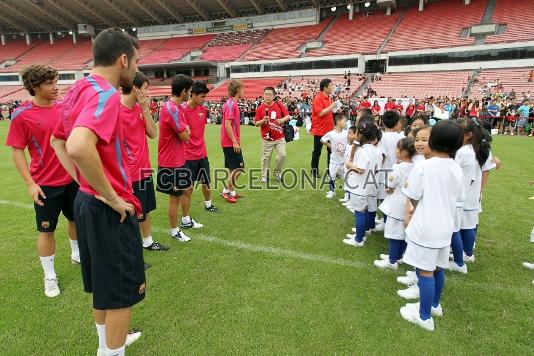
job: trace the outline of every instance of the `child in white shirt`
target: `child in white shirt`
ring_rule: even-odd
[[[416,152],[413,138],[405,138],[398,141],[396,151],[396,156],[398,164],[394,164],[391,172],[386,175],[386,182],[388,195],[379,207],[384,214],[385,225],[384,236],[389,242],[389,255],[381,255],[382,258],[374,261],[374,265],[380,268],[386,268],[397,269],[399,265],[397,261],[401,259],[405,243],[405,234],[404,219],[406,210],[407,200],[406,196],[402,193],[402,189],[405,185],[413,166],[412,158]]]
[[[336,114],[334,117],[335,126],[334,130],[328,132],[321,138],[321,142],[331,150],[329,169],[329,191],[326,196],[326,198],[331,199],[335,196],[335,181],[338,175],[343,176],[345,164],[345,151],[347,143],[346,117],[342,114]]]
[[[454,228],[454,220],[456,205],[462,191],[462,170],[452,158],[463,144],[463,131],[459,124],[449,120],[440,122],[432,128],[428,143],[432,153],[431,158],[415,165],[402,192],[411,200],[414,210],[407,217],[406,237],[408,245],[404,258],[404,262],[417,268],[420,303],[406,304],[400,311],[402,317],[406,320],[416,324],[427,330],[434,331],[434,325],[432,315],[443,315],[440,301],[445,281],[444,268],[448,268],[449,262],[450,241]]]

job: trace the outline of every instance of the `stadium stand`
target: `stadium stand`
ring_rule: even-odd
[[[143,57],[138,64],[162,64],[169,63],[180,60],[182,58],[187,54],[195,50],[200,50],[210,42],[215,35],[203,35],[199,36],[177,37],[166,40],[157,47],[151,52]]]
[[[530,41],[534,40],[534,28],[532,24],[534,21],[534,13],[531,8],[533,4],[531,0],[498,0],[493,15],[493,22],[500,25],[505,24],[506,26],[506,30],[503,34],[487,36],[486,39],[486,43],[514,42],[521,41]]]
[[[243,55],[243,60],[279,59],[282,58],[293,58],[298,57],[302,54],[298,49],[305,43],[311,40],[315,40],[329,24],[335,18],[329,18],[316,25],[312,25],[296,27],[274,29],[258,44],[251,48],[248,52]]]
[[[478,75],[478,80],[474,85],[471,91],[471,96],[478,98],[482,97],[484,93],[493,93],[497,90],[501,92],[509,92],[513,89],[518,95],[524,93],[530,93],[534,94],[534,82],[532,77],[534,76],[531,69],[526,69],[514,69],[484,70]],[[498,85],[502,85],[502,89],[498,89]]]
[[[318,56],[339,55],[353,53],[360,53],[365,54],[372,53],[376,53],[379,47],[397,20],[398,14],[387,16],[380,14],[374,14],[368,17],[364,17],[360,14],[355,16],[354,20],[350,21],[346,16],[340,17],[326,33],[323,40],[324,46],[317,50],[310,51],[306,56]]]
[[[255,78],[253,79],[242,79],[241,81],[244,86],[244,98],[250,99],[254,99],[258,97],[263,95],[263,91],[266,86],[272,86],[276,88],[283,80],[283,78]],[[211,91],[206,98],[206,100],[219,100],[223,97],[227,97],[227,85],[225,81],[219,86]]]
[[[235,32],[225,32],[217,34],[215,36],[208,44],[207,46],[210,47],[225,46],[243,44],[256,44],[260,42],[270,31],[269,29],[262,29],[260,30],[254,30]]]
[[[79,42],[71,47],[71,49],[64,53],[60,56],[55,59],[51,62],[49,64],[59,70],[80,70],[86,68],[87,64],[92,60],[92,42],[89,40],[85,40]]]
[[[381,76],[381,80],[376,81],[370,84],[371,88],[376,91],[378,96],[390,97],[403,97],[401,96],[420,98],[424,98],[431,95],[438,96],[459,97],[467,83],[468,78],[472,71],[452,71],[450,72],[426,72],[404,73],[392,73]]]
[[[233,45],[228,45],[212,47],[209,47],[202,52],[201,60],[212,61],[220,61],[218,62],[227,61],[231,61],[236,60],[241,57],[244,53],[253,46],[250,44],[237,44]]]
[[[412,7],[407,10],[403,19],[395,32],[390,39],[384,50],[386,52],[448,47],[465,46],[474,44],[474,38],[461,38],[459,37],[462,30],[480,22],[485,10],[487,0],[473,0],[470,5],[463,5],[461,1],[444,1],[426,4],[423,12],[419,12],[417,7]]]
[[[33,42],[29,47],[24,40],[11,40],[5,45],[0,47],[0,64],[7,60],[14,60],[39,44],[41,42]]]

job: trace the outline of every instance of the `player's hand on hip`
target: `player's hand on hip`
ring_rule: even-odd
[[[35,203],[36,204],[40,206],[44,206],[44,202],[39,198],[46,199],[46,197],[40,186],[34,183],[33,185],[29,186],[28,190],[31,197]]]
[[[127,202],[117,195],[113,200],[108,200],[100,196],[94,196],[112,208],[116,212],[121,216],[120,223],[124,222],[127,217],[135,214],[135,209],[133,205]]]
[[[240,153],[241,150],[240,147],[239,143],[235,142],[233,144],[233,148],[235,153]]]

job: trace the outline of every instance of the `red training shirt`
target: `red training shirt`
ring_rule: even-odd
[[[158,151],[158,167],[177,168],[184,166],[185,162],[185,143],[179,139],[178,135],[186,129],[186,124],[181,106],[177,106],[173,99],[170,99],[163,104],[160,111]]]
[[[57,138],[66,140],[74,127],[84,127],[89,129],[99,138],[96,147],[102,163],[103,170],[114,191],[124,200],[133,204],[137,213],[142,213],[140,202],[133,194],[131,176],[127,161],[127,154],[124,147],[123,126],[120,117],[120,96],[115,88],[101,76],[92,74],[82,79],[78,80],[66,95],[62,106],[61,119],[54,130],[53,135]],[[98,195],[97,191],[93,189],[83,176],[78,173],[81,191],[91,195]]]
[[[240,146],[240,110],[237,102],[233,98],[229,98],[223,106],[222,115],[223,113],[223,121],[221,127],[221,147],[233,147],[233,143],[228,135],[227,130],[225,124],[226,121],[232,121],[232,128],[235,140],[236,140]]]
[[[124,129],[124,146],[127,153],[127,158],[133,182],[137,182],[151,176],[151,167],[149,155],[149,150],[146,135],[146,125],[145,120],[141,106],[137,102],[131,109],[121,103],[120,115]]]
[[[207,109],[201,105],[198,106],[193,109],[186,102],[182,106],[185,121],[191,130],[189,141],[185,143],[185,160],[199,160],[207,157],[207,153],[205,139],[205,128],[207,123],[208,113]]]
[[[55,187],[67,185],[72,182],[72,179],[60,163],[53,149],[50,145],[50,139],[55,126],[60,119],[60,108],[58,103],[54,103],[52,107],[41,107],[30,101],[24,103],[14,110],[11,117],[11,121],[7,138],[6,145],[14,148],[23,149],[27,147],[30,155],[30,165],[29,167],[32,178],[38,186],[48,186]]]

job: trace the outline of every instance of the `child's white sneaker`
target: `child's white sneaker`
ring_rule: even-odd
[[[529,269],[534,269],[534,263],[523,262],[523,266]]]
[[[380,259],[384,260],[388,260],[389,262],[389,255],[387,254],[381,254],[379,255]],[[403,263],[403,261],[404,260],[400,259],[398,260],[397,261],[397,262],[399,265]]]
[[[326,198],[328,199],[332,199],[335,195],[335,192],[334,191],[330,191],[326,194]]]
[[[412,286],[417,284],[418,283],[418,279],[417,276],[401,276],[397,277],[397,282],[404,284],[408,286]]]
[[[379,268],[384,269],[390,269],[397,270],[398,268],[398,263],[396,262],[392,264],[388,261],[390,260],[379,259],[374,261],[374,265]]]
[[[434,331],[434,322],[432,318],[432,317],[426,320],[423,320],[420,318],[419,311],[407,306],[405,306],[400,309],[400,313],[403,318],[404,319],[419,326],[424,329],[430,331]]]
[[[364,241],[360,242],[358,242],[354,239],[353,239],[348,238],[343,240],[343,243],[356,247],[363,247],[364,245]]]
[[[382,222],[378,224],[375,224],[375,228],[371,230],[374,232],[383,232],[385,228],[385,224]]]
[[[355,212],[355,209],[351,208],[350,206],[351,205],[347,206],[347,208],[351,213],[352,214],[356,213]]]
[[[475,258],[474,254],[471,256],[467,256],[464,252],[463,257],[464,262],[469,262],[471,263],[475,262]]]
[[[418,285],[411,285],[406,289],[397,291],[397,294],[401,297],[408,300],[417,299],[419,299],[420,294]]]
[[[409,271],[406,271],[406,276],[411,277],[409,276],[413,276],[417,277],[417,275],[416,271],[411,270],[407,270]]]
[[[440,303],[437,308],[432,306],[431,311],[431,315],[434,316],[439,316],[439,317],[443,316],[443,309],[441,305]],[[412,308],[418,311],[419,313],[420,306],[420,302],[416,302],[418,303],[408,303],[404,306]]]
[[[448,269],[453,272],[457,272],[465,274],[467,274],[467,266],[464,262],[464,265],[460,267],[458,264],[453,261],[449,262],[449,267]]]
[[[377,225],[383,223],[383,219],[379,218],[376,218],[375,221],[375,225]]]
[[[350,239],[356,240],[356,234],[347,234],[346,237]],[[367,239],[367,238],[365,235],[362,240],[365,242]]]
[[[350,202],[348,201],[350,200],[346,198],[348,197],[344,197],[344,198],[339,199],[339,202],[346,203]]]

